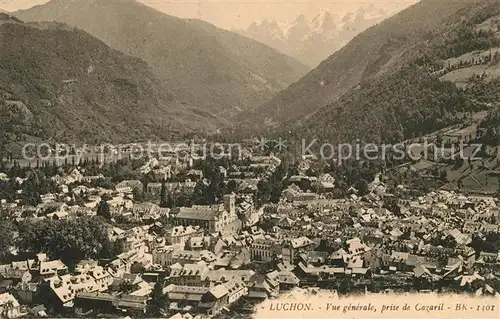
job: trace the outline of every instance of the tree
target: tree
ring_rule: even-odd
[[[130,273],[135,274],[140,274],[144,273],[145,269],[145,267],[139,262],[135,262],[131,265],[130,269]]]
[[[339,285],[338,290],[339,293],[342,294],[349,294],[350,291],[351,293],[352,287],[352,283],[350,279],[349,278],[345,278],[347,279],[342,280]]]
[[[312,184],[310,180],[308,179],[302,179],[298,185],[301,190],[306,192],[311,190],[312,188]]]
[[[266,180],[260,180],[258,183],[257,187],[257,191],[254,196],[255,196],[254,201],[257,207],[260,207],[269,202],[271,194],[271,189],[268,181]]]
[[[161,186],[160,199],[160,207],[164,208],[168,207],[167,194],[165,181],[163,178]]]
[[[0,198],[5,199],[8,201],[14,201],[16,198],[17,190],[19,189],[16,180],[11,178],[12,179],[6,180],[0,180]]]
[[[276,169],[271,176],[270,180],[270,184],[271,190],[270,199],[272,203],[278,203],[281,197],[282,192],[285,185],[285,177],[287,176],[287,172],[285,168],[281,165],[276,168]]]
[[[121,282],[119,287],[119,291],[125,293],[123,294],[128,294],[136,289],[136,285],[132,284],[129,280],[125,280]]]
[[[441,237],[443,236],[438,236],[433,238],[431,242],[434,246],[441,246],[447,248],[455,248],[457,244],[456,240],[451,236],[449,235],[443,238]]]
[[[159,278],[157,282],[155,284],[152,293],[150,305],[149,310],[150,314],[156,317],[158,316],[162,316],[166,306],[166,299],[163,293],[164,285],[164,280],[163,278]]]
[[[99,187],[107,189],[112,189],[114,188],[114,184],[109,180],[100,178],[91,183],[91,185],[95,187]]]
[[[38,172],[32,171],[24,182],[22,186],[22,190],[23,190],[22,194],[23,198],[22,200],[25,205],[35,206],[41,203],[40,192],[41,187],[41,183],[39,177]]]
[[[151,171],[141,177],[141,181],[143,185],[143,191],[146,192],[148,184],[152,181],[155,181],[155,175],[153,171]]]
[[[14,245],[13,233],[15,229],[13,223],[7,220],[0,220],[0,230],[1,228],[0,235],[0,263],[3,263],[8,255],[9,249],[12,245]]]
[[[203,175],[208,180],[208,184],[202,187],[202,200],[207,204],[212,204],[216,202],[222,198],[224,186],[224,177],[221,171],[221,166],[219,166],[219,162],[210,157],[209,159],[203,163],[204,166],[202,167]]]
[[[19,234],[19,248],[25,251],[40,252],[46,252],[51,259],[60,259],[69,265],[83,259],[89,259],[110,258],[114,257],[110,247],[108,235],[108,225],[105,220],[100,217],[86,217],[73,218],[56,220],[49,219],[37,220],[26,220],[19,227],[24,230]]]
[[[97,216],[100,216],[107,220],[109,220],[111,219],[111,215],[109,206],[105,198],[103,198],[98,205],[97,210]]]
[[[397,197],[393,196],[389,196],[384,198],[384,202],[383,207],[395,214],[399,214],[400,213],[399,200]]]
[[[144,200],[144,195],[143,190],[137,187],[132,190],[132,194],[135,201],[139,201],[140,202]]]
[[[178,207],[188,207],[192,206],[192,197],[189,193],[183,192],[179,192],[181,193],[178,193],[175,199],[175,206]]]
[[[369,192],[368,186],[368,182],[364,179],[360,179],[356,184],[355,188],[356,188],[361,196],[367,195]]]
[[[229,180],[226,186],[225,192],[223,193],[227,194],[230,194],[236,191],[238,186],[235,180]]]
[[[486,252],[495,253],[499,251],[500,249],[500,234],[498,233],[488,233],[484,239],[476,235],[473,236],[471,246],[477,252]]]
[[[278,206],[272,205],[266,205],[263,210],[264,212],[264,214],[269,215],[276,214],[278,212],[277,207]]]
[[[176,202],[174,197],[173,196],[172,192],[169,192],[167,196],[166,205],[166,207],[171,208],[176,207]]]

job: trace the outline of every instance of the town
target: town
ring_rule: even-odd
[[[8,318],[27,317],[138,317],[197,318],[250,316],[259,303],[298,289],[323,289],[343,294],[414,292],[460,293],[478,296],[497,296],[500,288],[500,212],[498,196],[470,194],[444,189],[416,189],[388,169],[369,162],[355,166],[328,164],[313,156],[290,158],[261,147],[256,141],[246,141],[234,158],[230,149],[222,149],[217,158],[169,151],[161,156],[126,157],[104,162],[90,156],[78,161],[41,161],[23,166],[15,161],[2,161],[0,177],[1,221],[0,246],[0,316]],[[398,162],[393,171],[400,171],[402,166]],[[348,184],[343,181],[346,175],[351,179]]]

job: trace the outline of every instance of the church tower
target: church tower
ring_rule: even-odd
[[[231,214],[236,214],[236,206],[235,208],[236,202],[236,197],[234,193],[232,193],[230,194],[224,195],[223,199],[224,203],[224,209],[230,213]]]

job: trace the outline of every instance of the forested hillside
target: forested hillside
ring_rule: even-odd
[[[347,45],[324,61],[315,69],[310,72],[299,81],[291,85],[272,100],[263,105],[254,112],[241,117],[241,120],[260,126],[273,127],[302,120],[311,114],[328,105],[332,105],[345,94],[361,85],[361,90],[364,82],[371,82],[374,78],[398,71],[419,48],[428,46],[427,42],[443,34],[445,28],[456,22],[450,22],[462,8],[474,7],[474,1],[461,2],[422,0],[416,4],[358,35]]]
[[[176,99],[187,102],[224,119],[245,110],[252,109],[267,101],[306,73],[310,69],[297,61],[267,46],[238,34],[220,29],[208,23],[195,20],[186,20],[165,14],[135,0],[53,0],[44,4],[13,13],[23,21],[55,21],[78,27],[104,42],[112,48],[144,60],[152,68],[152,72],[161,80],[165,89],[173,94]]]
[[[497,101],[500,54],[493,54],[494,50],[500,46],[500,36],[497,20],[500,14],[500,3],[496,1],[481,1],[456,10],[442,25],[388,40],[383,51],[388,54],[386,58],[381,57],[378,62],[369,64],[364,70],[365,75],[360,79],[357,86],[304,119],[294,118],[280,128],[282,132],[292,131],[296,137],[320,138],[325,140],[347,142],[359,139],[369,142],[390,142],[421,135],[461,121],[463,112],[492,108]],[[387,52],[401,52],[398,59],[394,55]],[[472,55],[469,60],[465,59],[464,54]],[[458,65],[450,63],[456,60]]]
[[[160,86],[160,82],[151,72],[147,64],[139,59],[125,55],[108,47],[102,42],[80,30],[59,23],[23,23],[16,19],[3,15],[0,22],[0,122],[2,140],[0,144],[4,147],[9,143],[20,143],[32,138],[51,139],[60,142],[68,141],[89,143],[172,137],[201,127],[185,123],[205,123],[203,129],[210,129],[206,119],[211,116],[186,104],[178,103]]]
[[[420,132],[424,132],[444,127],[454,123],[458,119],[455,115],[457,111],[470,110],[474,106],[467,100],[464,94],[451,83],[442,81],[418,68],[406,67],[399,71],[389,76],[378,79],[374,82],[365,84],[362,90],[357,90],[345,96],[333,105],[324,108],[304,123],[296,133],[298,136],[318,137],[327,141],[352,142],[357,138],[368,142],[394,142],[413,137]]]

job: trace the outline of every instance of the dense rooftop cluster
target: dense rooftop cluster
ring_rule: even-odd
[[[271,154],[254,156],[250,151],[245,159],[185,159],[160,160],[152,158],[139,162],[121,160],[114,163],[89,162],[78,165],[66,164],[59,167],[15,168],[2,175],[2,185],[10,185],[16,194],[2,199],[2,220],[7,238],[0,268],[0,310],[5,317],[53,315],[144,315],[177,318],[218,316],[227,313],[251,314],[256,304],[292,290],[313,287],[335,291],[339,294],[374,293],[392,291],[421,292],[432,291],[497,295],[500,288],[500,215],[497,197],[475,196],[442,190],[415,195],[405,186],[389,187],[384,172],[375,174],[369,183],[358,183],[362,188],[349,187],[342,197],[335,193],[339,185],[336,174],[327,168],[319,169],[314,158],[306,158],[291,164]],[[52,191],[40,194],[40,188]]]

